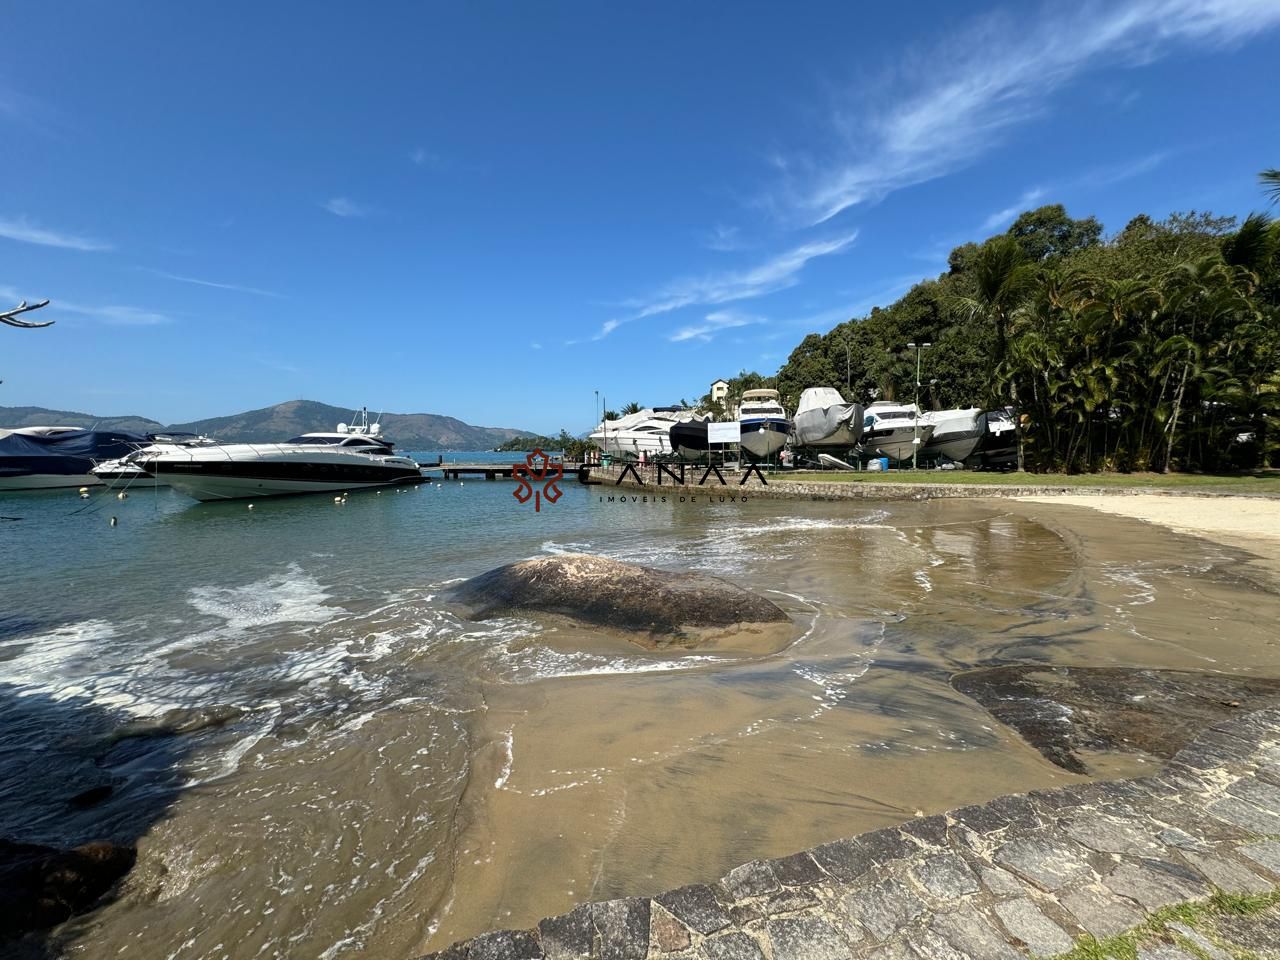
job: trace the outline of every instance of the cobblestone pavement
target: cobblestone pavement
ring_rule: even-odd
[[[691,885],[662,894],[581,905],[530,930],[491,932],[433,955],[440,960],[499,960],[597,958],[604,960],[966,960],[1015,960],[1066,953],[1085,933],[1103,939],[1135,928],[1164,907],[1206,900],[1218,892],[1255,895],[1280,890],[1280,710],[1262,710],[1211,727],[1189,744],[1156,777],[1091,783],[1013,795],[831,843],[779,859],[742,864],[715,883]],[[1227,959],[1246,949],[1261,957],[1280,957],[1280,908],[1249,916],[1224,915],[1140,944],[1140,960]]]

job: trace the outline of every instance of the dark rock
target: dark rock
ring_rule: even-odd
[[[114,786],[110,784],[101,784],[82,791],[71,797],[68,801],[68,805],[76,809],[86,809],[97,805],[110,797],[114,791]]]
[[[869,848],[863,845],[859,839],[842,839],[822,845],[811,851],[816,862],[829,874],[838,880],[845,882],[851,882],[863,876],[875,863]]]
[[[766,927],[771,941],[774,960],[846,960],[850,955],[850,947],[836,928],[820,917],[808,916],[768,921]]]
[[[1104,885],[1116,895],[1130,898],[1140,904],[1149,912],[1184,901],[1202,899],[1213,893],[1208,884],[1190,871],[1167,862],[1154,860],[1122,862],[1104,881]]]
[[[592,919],[599,937],[599,956],[604,960],[642,960],[648,953],[650,925],[650,901],[645,898],[624,898],[592,904]]]
[[[542,960],[544,955],[537,939],[530,931],[513,931],[506,930],[488,933],[470,940],[467,960]]]
[[[926,911],[926,905],[900,882],[890,879],[878,883],[845,896],[841,902],[841,907],[848,916],[859,923],[880,940],[888,939],[902,926],[908,923]]]
[[[1030,899],[1024,898],[996,904],[993,909],[1009,934],[1026,945],[1034,956],[1054,956],[1070,951],[1074,945],[1071,937],[1059,926],[1048,918]]]
[[[584,904],[565,914],[552,918],[542,920],[538,926],[542,948],[548,960],[570,960],[591,955],[595,928],[592,922],[591,905]]]
[[[660,894],[654,899],[675,917],[691,929],[705,936],[709,936],[729,925],[730,917],[710,886],[693,884]]]
[[[952,687],[979,702],[997,719],[1011,727],[1052,762],[1074,773],[1090,772],[1076,750],[1139,752],[1170,759],[1202,730],[1222,720],[1280,703],[1280,679],[1234,676],[1187,671],[1100,667],[1095,668],[1012,665],[967,671],[953,676]]]
[[[769,862],[773,874],[784,886],[799,886],[818,882],[824,878],[824,873],[810,854],[803,852],[783,858],[779,858]]]
[[[764,954],[759,944],[745,932],[733,932],[705,940],[700,946],[700,955],[708,960],[764,960]]]
[[[1083,887],[1074,889],[1061,898],[1060,902],[1075,920],[1079,927],[1098,939],[1105,939],[1137,926],[1144,918],[1130,902],[1107,894],[1093,887]]]
[[[691,941],[690,930],[659,904],[654,904],[651,909],[650,944],[657,952],[665,954],[677,952],[689,948]]]
[[[902,833],[931,846],[945,846],[948,842],[948,822],[946,817],[942,815],[934,815],[927,817],[918,817],[904,824],[899,828]]]
[[[1089,876],[1091,868],[1074,845],[1047,835],[1014,839],[1000,846],[995,853],[995,861],[1016,874],[1050,892],[1057,892]]]
[[[0,839],[0,940],[51,927],[88,909],[115,885],[134,865],[136,853],[135,849],[104,842],[95,842],[70,850],[18,843]]]
[[[1023,960],[1022,954],[1011,946],[1005,937],[987,920],[972,907],[965,907],[952,913],[937,915],[930,924],[929,930],[967,957],[980,957],[984,960]]]
[[[524,612],[556,614],[615,629],[682,636],[691,628],[721,628],[747,624],[783,624],[789,621],[787,614],[772,602],[725,580],[697,573],[665,571],[585,554],[567,554],[534,558],[503,566],[468,580],[450,591],[449,598],[466,609],[468,615],[479,619]]]
[[[942,899],[954,899],[978,892],[979,884],[972,871],[960,856],[953,853],[944,853],[920,862],[914,870],[917,880],[935,897]]]
[[[768,864],[762,861],[751,861],[733,869],[721,879],[720,883],[731,900],[738,901],[774,893],[781,889],[781,885]]]

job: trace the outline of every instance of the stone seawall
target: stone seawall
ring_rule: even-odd
[[[1280,946],[1280,909],[1196,921],[1193,910],[1172,918],[1165,907],[1206,901],[1223,893],[1252,897],[1256,907],[1280,888],[1280,710],[1263,710],[1211,727],[1189,744],[1156,776],[1123,781],[1089,783],[1001,798],[830,843],[780,859],[744,863],[717,881],[640,897],[585,904],[528,930],[491,932],[431,956],[444,960],[856,960],[1011,960],[1062,954],[1083,937],[1108,938],[1143,927],[1134,937],[1139,959],[1180,960],[1208,957],[1271,956]],[[1263,944],[1263,954],[1239,952]]]
[[[800,481],[770,478],[764,485],[754,473],[740,486],[741,474],[723,472],[724,486],[714,474],[709,475],[705,484],[698,485],[704,468],[686,469],[684,485],[663,474],[659,483],[656,469],[649,465],[641,472],[642,484],[629,471],[624,477],[619,467],[592,468],[589,474],[597,492],[604,496],[617,489],[642,490],[653,495],[714,497],[745,496],[752,498],[823,500],[921,500],[951,498],[1012,498],[1028,496],[1090,496],[1141,495],[1219,497],[1267,497],[1267,494],[1223,493],[1194,489],[1176,490],[1148,487],[1093,487],[1037,484],[1031,483],[1015,485],[967,483],[844,481]]]

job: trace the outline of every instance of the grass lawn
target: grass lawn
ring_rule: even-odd
[[[1280,471],[1243,475],[1129,473],[1075,474],[921,470],[894,470],[884,472],[809,471],[781,472],[771,475],[771,479],[805,482],[934,484],[965,485],[1077,487],[1084,488],[1142,488],[1192,490],[1211,492],[1280,494]]]

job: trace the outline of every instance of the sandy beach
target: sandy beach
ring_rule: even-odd
[[[1054,505],[1087,507],[1099,512],[1141,520],[1255,553],[1273,569],[1280,564],[1280,501],[1268,498],[1172,496],[1141,494],[1121,496],[1080,495],[1018,497],[1018,501]]]

